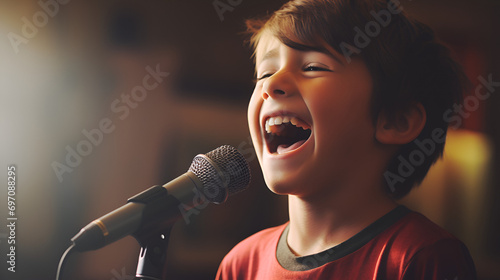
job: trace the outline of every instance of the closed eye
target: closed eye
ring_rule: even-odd
[[[267,73],[257,78],[257,81],[260,81],[261,80],[269,77],[272,76],[272,73]]]
[[[273,75],[269,73],[270,74],[265,74],[257,78],[254,78],[253,81],[254,84],[258,84],[256,83],[262,80],[271,76]]]
[[[303,70],[306,71],[323,71],[334,72],[331,70],[323,67],[313,66],[308,66]]]
[[[332,72],[334,71],[324,67],[317,66],[311,65],[304,67],[303,71],[309,72],[316,71],[321,71]],[[255,79],[254,82],[255,83],[259,81],[267,78],[272,76],[275,73],[266,73],[261,76]]]

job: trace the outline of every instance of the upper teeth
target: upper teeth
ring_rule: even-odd
[[[300,127],[305,130],[310,128],[304,123],[297,118],[296,117],[284,116],[277,116],[275,117],[271,117],[266,120],[265,125],[265,129],[267,133],[271,133],[271,126],[280,125],[286,123],[290,123],[295,126]]]

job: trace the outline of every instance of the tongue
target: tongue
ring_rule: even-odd
[[[302,140],[290,145],[282,144],[277,147],[277,152],[278,154],[282,154],[296,149],[302,145],[306,140]]]

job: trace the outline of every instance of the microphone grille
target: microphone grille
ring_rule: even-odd
[[[229,145],[224,145],[205,154],[196,155],[188,171],[193,172],[199,179],[202,183],[203,187],[202,191],[208,200],[214,203],[221,203],[225,201],[227,197],[246,189],[249,183],[251,178],[249,165],[241,153],[235,148]]]

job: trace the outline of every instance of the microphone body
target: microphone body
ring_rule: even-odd
[[[247,187],[250,180],[250,174],[248,164],[244,158],[235,148],[225,145],[204,155],[197,155],[187,172],[162,186],[157,185],[150,188],[129,199],[125,205],[95,220],[80,230],[80,232],[71,239],[76,249],[81,252],[101,248],[128,235],[141,236],[146,235],[150,232],[156,232],[160,229],[168,228],[178,219],[182,216],[186,216],[187,212],[192,208],[212,202],[218,204],[224,202],[228,196],[243,190]]]

